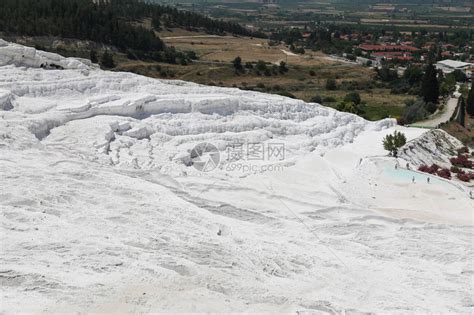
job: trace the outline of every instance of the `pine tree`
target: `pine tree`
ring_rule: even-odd
[[[152,25],[155,30],[160,30],[161,28],[161,24],[160,17],[161,19],[160,15],[156,14],[155,13],[152,17]]]
[[[232,63],[233,63],[233,66],[237,72],[241,71],[243,69],[242,65],[242,61],[241,56],[240,58],[239,56],[235,58]]]
[[[100,63],[102,67],[107,68],[113,68],[115,67],[115,63],[113,59],[113,56],[106,50],[103,54]]]
[[[95,50],[91,50],[90,53],[90,58],[91,62],[96,64],[97,62],[98,64],[98,59],[97,54]]]
[[[421,95],[426,103],[430,102],[437,104],[439,96],[439,85],[437,77],[437,72],[434,66],[430,63],[426,68],[424,77],[423,77],[421,89]]]
[[[469,92],[466,104],[466,109],[467,113],[471,116],[474,116],[474,79],[471,85],[471,88]]]
[[[465,125],[465,118],[466,106],[464,98],[461,95],[459,102],[460,102],[459,105],[458,114],[456,118],[456,120],[460,125],[464,127]]]

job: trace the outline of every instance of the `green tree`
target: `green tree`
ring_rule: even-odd
[[[288,72],[288,69],[285,62],[281,61],[279,65],[278,70],[281,74]]]
[[[267,67],[265,62],[261,60],[258,60],[257,64],[256,65],[256,69],[259,71],[265,72],[263,71],[267,70]]]
[[[469,92],[466,104],[466,109],[467,113],[471,116],[474,116],[474,79],[473,82],[471,84],[471,88]]]
[[[321,96],[317,95],[313,97],[310,100],[310,102],[319,103],[319,104],[323,104],[323,100]]]
[[[388,82],[396,80],[398,77],[397,72],[393,70],[390,69],[387,65],[383,65],[381,69],[377,70],[378,76],[382,81]]]
[[[91,62],[95,64],[98,63],[98,59],[97,54],[95,50],[91,50],[90,53],[90,58]]]
[[[459,113],[456,119],[456,120],[460,125],[464,127],[465,126],[465,122],[466,104],[464,98],[461,96],[459,100],[460,101],[459,108]]]
[[[155,13],[152,17],[152,25],[154,29],[158,31],[159,30],[161,29],[161,22],[160,17],[161,19],[160,15],[156,14]]]
[[[437,72],[433,64],[429,64],[426,68],[424,77],[423,77],[421,89],[421,95],[426,103],[431,102],[437,104],[440,92],[439,91],[439,85],[437,77]]]
[[[233,66],[237,72],[238,72],[242,71],[243,67],[242,66],[242,60],[240,56],[236,57],[232,62]]]
[[[453,71],[452,74],[457,82],[466,82],[468,80],[467,75],[462,71],[457,69]]]
[[[426,108],[426,103],[421,99],[417,100],[407,100],[406,102],[406,106],[403,112],[403,114],[401,120],[405,123],[407,124],[422,120],[427,117],[429,113]]]
[[[337,104],[336,109],[340,111],[346,112],[358,115],[360,115],[364,114],[363,107],[354,103],[355,102],[349,101],[344,101]]]
[[[423,72],[422,68],[415,66],[408,66],[404,72],[403,77],[410,85],[413,85],[419,83],[423,77]]]
[[[439,90],[441,95],[448,95],[453,92],[455,91],[456,83],[456,78],[454,74],[455,73],[451,73],[447,75],[441,80],[439,87]]]
[[[115,63],[112,54],[110,54],[107,50],[105,51],[104,51],[103,55],[102,55],[100,63],[102,67],[107,68],[113,68],[115,67]]]
[[[392,136],[392,134],[388,134],[383,140],[383,146],[385,150],[389,151],[392,156],[397,156],[398,149],[403,146],[406,142],[406,136],[402,133],[397,131],[396,130]]]
[[[336,90],[337,88],[336,80],[332,78],[328,78],[326,82],[326,89],[329,90]]]
[[[361,98],[359,93],[355,92],[350,92],[344,97],[344,101],[347,102],[352,102],[356,105],[359,105],[361,102]]]

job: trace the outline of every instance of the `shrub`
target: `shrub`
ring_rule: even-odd
[[[402,126],[406,124],[406,121],[404,117],[400,117],[396,118],[397,120],[397,124]]]
[[[279,67],[275,65],[273,65],[271,69],[271,71],[274,75],[278,75],[278,73],[283,74],[283,72],[279,72]]]
[[[282,74],[283,74],[289,71],[289,69],[287,67],[285,62],[281,61],[278,67],[278,71]]]
[[[431,174],[436,174],[437,172],[438,170],[439,172],[440,168],[438,165],[434,164],[433,164],[428,168],[428,172]]]
[[[451,173],[448,169],[444,168],[442,169],[441,169],[437,171],[437,175],[443,178],[447,179],[451,179]]]
[[[102,55],[100,63],[103,68],[113,68],[115,67],[115,63],[112,54],[111,54],[106,50]]]
[[[418,169],[419,171],[431,174],[436,174],[440,168],[438,165],[434,164],[433,164],[430,166],[424,165],[423,163]]]
[[[266,63],[264,61],[260,60],[259,59],[256,65],[256,69],[261,72],[264,72],[267,68]]]
[[[355,114],[360,115],[363,113],[362,108],[353,102],[349,101],[344,101],[338,104],[337,103],[336,109],[340,111],[347,112]]]
[[[428,116],[429,114],[425,107],[425,103],[421,100],[413,101],[414,100],[410,100],[406,102],[406,106],[404,110],[403,117],[405,123],[413,123],[413,122],[422,120]]]
[[[285,96],[291,98],[296,99],[296,96],[291,93],[287,91],[281,91],[277,93],[278,95]]]
[[[327,78],[326,85],[326,89],[329,90],[336,90],[337,88],[336,80],[331,78],[329,78],[328,80]]]
[[[462,173],[458,173],[456,177],[460,180],[466,182],[468,182],[472,179],[474,179],[474,173],[468,173],[470,174]]]
[[[347,102],[352,102],[357,105],[359,105],[361,102],[361,98],[359,94],[360,93],[354,92],[350,92],[344,97],[344,101]]]
[[[465,168],[472,168],[473,166],[472,160],[471,162],[466,155],[459,154],[458,157],[451,158],[450,161],[453,166],[455,166]]]
[[[463,171],[459,168],[460,167],[455,166],[451,166],[450,170],[452,173],[456,173],[465,172]]]
[[[193,60],[197,60],[200,58],[197,55],[194,51],[186,51],[185,53],[188,59]]]
[[[322,100],[321,96],[317,95],[313,97],[309,100],[312,102],[322,104],[323,102],[323,98]]]
[[[425,173],[429,173],[429,167],[427,165],[423,164],[419,166],[418,171],[425,172]]]
[[[438,105],[434,103],[430,102],[429,102],[424,105],[424,106],[426,110],[430,113],[434,113],[438,107]]]
[[[323,98],[323,102],[333,103],[337,101],[334,97],[328,96]]]

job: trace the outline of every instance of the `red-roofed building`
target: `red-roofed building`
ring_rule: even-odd
[[[416,52],[421,50],[417,48],[412,46],[406,45],[376,45],[366,44],[362,44],[358,47],[361,49],[365,52],[389,52],[393,51],[393,52],[397,51],[402,52]]]
[[[371,54],[379,63],[382,59],[385,60],[390,60],[409,61],[413,61],[414,59],[410,52],[375,52]]]
[[[449,51],[443,51],[441,54],[442,57],[451,57],[453,54]]]

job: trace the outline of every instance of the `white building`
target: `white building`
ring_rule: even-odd
[[[474,64],[454,60],[446,59],[448,60],[443,60],[436,63],[436,69],[443,71],[444,74],[450,73],[456,70],[459,70],[463,72],[468,76],[472,75],[470,70],[474,65]]]

